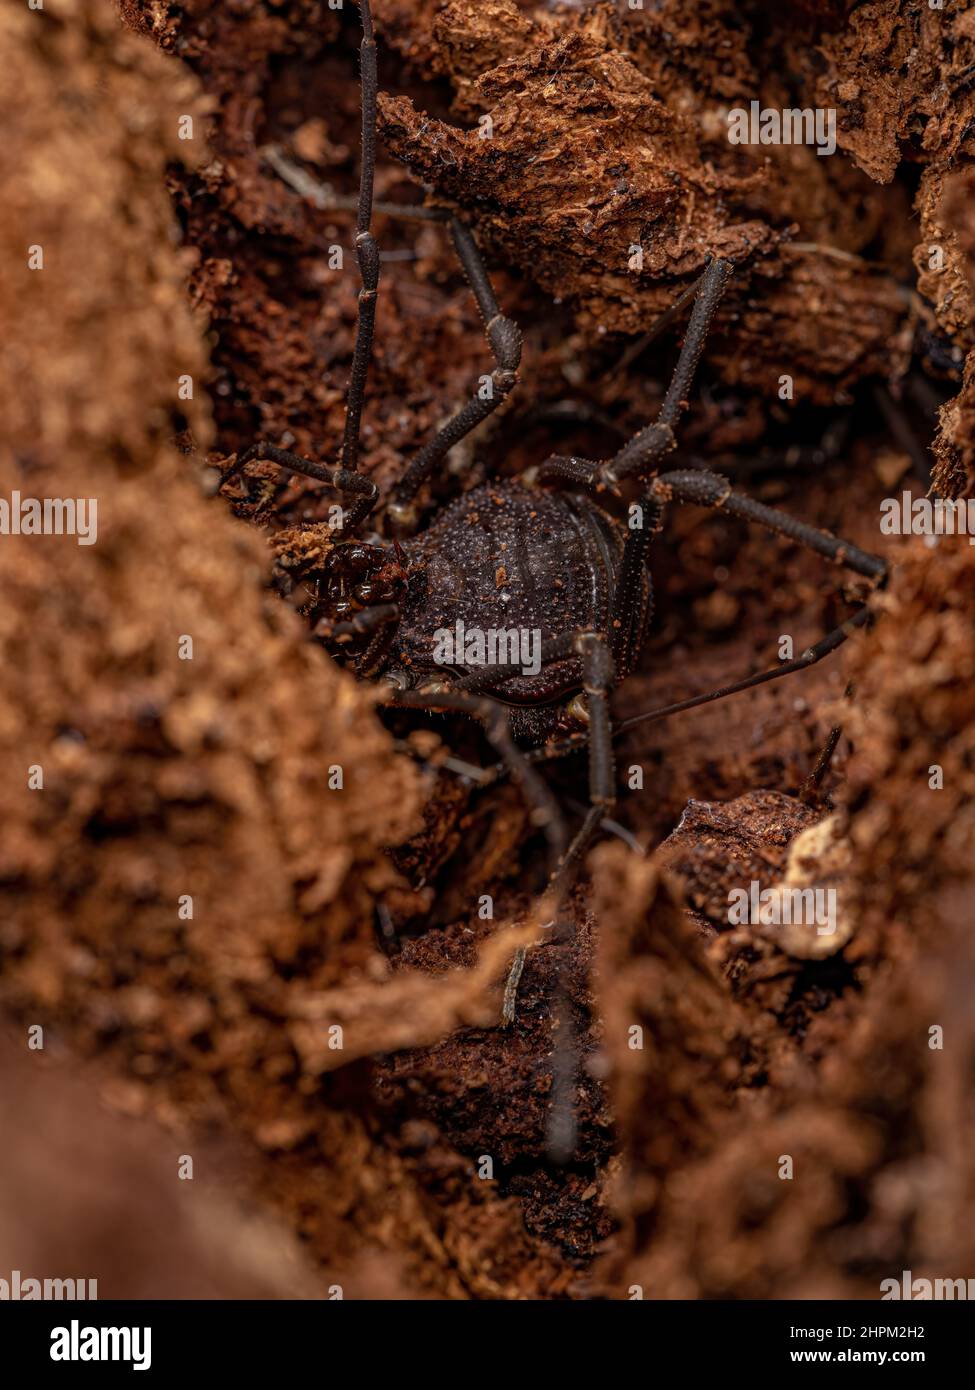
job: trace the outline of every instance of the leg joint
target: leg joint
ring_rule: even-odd
[[[378,284],[380,269],[380,256],[377,242],[372,233],[367,231],[358,233],[355,240],[356,253],[364,288],[374,293]]]
[[[497,369],[492,373],[491,378],[493,384],[502,396],[508,396],[518,382],[517,371],[505,369]]]
[[[503,315],[496,315],[486,327],[487,337],[497,360],[499,368],[503,371],[512,373],[516,372],[520,364],[522,352],[522,334],[516,323],[511,319]]]

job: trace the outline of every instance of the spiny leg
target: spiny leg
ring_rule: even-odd
[[[683,411],[713,318],[734,268],[729,261],[713,260],[693,289],[686,291],[663,317],[669,322],[693,292],[694,302],[684,342],[657,420],[639,432],[611,459],[600,463],[571,458],[556,458],[545,462],[539,471],[539,481],[581,486],[590,491],[615,490],[622,479],[633,476],[645,479],[663,455],[675,447],[675,426]],[[646,574],[646,554],[653,536],[660,527],[663,502],[647,490],[640,499],[641,525],[629,527],[611,614],[612,650],[619,668],[628,671],[639,651],[650,586]]]
[[[361,657],[357,662],[357,673],[360,679],[370,679],[378,674],[382,667],[398,628],[400,614],[399,605],[389,605],[396,610],[395,617],[390,616],[378,627]]]
[[[653,481],[651,490],[663,503],[671,500],[719,509],[782,535],[827,558],[846,565],[861,575],[877,581],[886,577],[887,567],[884,561],[849,542],[831,535],[775,508],[770,507],[743,494],[736,493],[727,479],[705,470],[679,470],[658,475]]]
[[[588,704],[589,782],[590,807],[560,866],[555,882],[557,902],[561,905],[571,879],[605,816],[615,804],[615,768],[609,700],[614,680],[614,665],[608,641],[599,633],[584,632],[577,635],[575,646],[582,658],[584,672],[583,687]],[[571,1160],[576,1144],[575,1090],[577,1083],[577,1046],[570,999],[563,963],[556,972],[558,1027],[553,1057],[552,1100],[548,1116],[546,1148],[552,1161],[561,1165]]]
[[[605,637],[597,632],[583,632],[576,636],[574,644],[583,661],[583,689],[587,699],[588,719],[587,739],[589,752],[588,780],[590,807],[582,826],[572,841],[559,868],[555,883],[561,893],[589,846],[603,818],[615,806],[616,798],[612,726],[609,703],[614,682],[615,668],[610,646]]]
[[[698,279],[685,288],[674,302],[655,319],[649,330],[627,348],[612,370],[612,375],[617,378],[625,374],[633,362],[637,360],[652,342],[670,327],[683,310],[694,298],[701,286],[706,270]]]
[[[517,382],[522,349],[522,335],[516,323],[501,313],[479,250],[472,234],[457,218],[451,218],[450,225],[453,240],[467,280],[475,297],[487,340],[495,358],[496,366],[490,377],[489,393],[484,396],[479,392],[460,410],[410,462],[395,489],[387,511],[393,525],[400,529],[408,529],[416,524],[415,496],[449,450],[491,414],[512,391]]]
[[[671,381],[656,420],[642,429],[610,459],[599,462],[575,458],[552,458],[541,465],[538,474],[539,483],[560,482],[597,492],[608,489],[615,490],[621,480],[631,477],[647,478],[665,454],[672,450],[676,443],[674,428],[683,409],[716,311],[735,267],[729,260],[712,260],[698,283],[694,303],[684,341]]]
[[[341,462],[343,469],[354,470],[358,468],[362,408],[374,334],[380,267],[378,246],[371,231],[371,220],[376,157],[376,120],[378,89],[377,55],[369,0],[358,0],[363,33],[360,50],[361,94],[361,164],[355,247],[362,283],[358,298],[357,327],[347,404]]]
[[[583,674],[583,687],[588,699],[589,724],[585,739],[589,749],[589,778],[590,804],[582,826],[556,864],[550,881],[556,895],[556,905],[560,907],[575,868],[587,849],[605,814],[615,803],[615,775],[609,705],[614,669],[612,657],[605,638],[591,631],[564,635],[543,646],[543,659],[554,659],[574,651],[580,654]],[[522,972],[526,951],[520,947],[511,968],[505,993],[502,1022],[506,1027],[513,1022],[518,981]]]
[[[414,497],[448,451],[496,410],[517,384],[523,340],[518,324],[501,313],[480,251],[470,230],[446,209],[379,202],[372,205],[378,213],[409,220],[448,222],[465,277],[472,290],[496,364],[490,378],[490,395],[476,394],[411,461],[395,489],[387,510],[391,523],[399,533],[414,529],[417,519]],[[349,198],[334,194],[285,157],[275,146],[269,146],[263,151],[265,159],[290,186],[322,208],[347,208],[353,205]],[[357,385],[359,374],[354,364],[346,436],[354,429],[357,449],[358,413],[362,407]],[[375,308],[375,294],[371,298],[361,299],[364,343],[367,330],[370,345]],[[344,454],[342,461],[352,466],[354,457]],[[370,289],[363,271],[364,294]],[[368,348],[363,347],[363,361],[368,362]],[[355,362],[359,361],[359,343],[357,339]],[[378,255],[374,271],[378,281]],[[360,373],[364,384],[365,366]]]
[[[566,752],[586,746],[590,749],[590,806],[584,823],[561,861],[555,880],[569,876],[569,869],[581,858],[607,809],[611,808],[616,799],[612,765],[612,735],[609,731],[609,699],[615,671],[611,645],[598,632],[564,632],[561,636],[542,642],[540,657],[542,664],[572,656],[579,656],[579,668],[590,711],[590,725],[587,732],[570,736]],[[520,662],[500,662],[491,666],[483,666],[460,677],[453,688],[475,694],[523,671]],[[532,762],[542,762],[533,755],[541,750],[534,749],[526,755]]]
[[[639,525],[628,529],[614,595],[611,616],[611,636],[613,657],[621,671],[628,672],[633,668],[642,645],[643,631],[648,620],[652,589],[647,564],[647,553],[651,542],[662,526],[663,505],[647,491],[640,503]]]
[[[808,668],[832,653],[854,632],[868,625],[872,614],[867,606],[859,609],[847,620],[793,660],[741,679],[728,685],[632,716],[619,722],[614,728],[614,739],[640,724],[660,720],[747,690],[779,678]],[[524,755],[532,765],[581,752],[586,743],[586,736],[580,732],[549,743],[525,750]],[[499,777],[506,771],[500,764],[488,771]]]
[[[694,303],[684,341],[672,378],[656,421],[639,432],[618,452],[605,469],[605,479],[612,485],[629,476],[647,477],[660,458],[675,447],[674,429],[687,403],[687,397],[717,309],[734,269],[733,262],[716,259],[711,262],[702,278]]]
[[[251,446],[236,456],[235,460],[221,475],[218,487],[222,487],[251,461],[265,459],[291,471],[328,485],[341,494],[352,496],[356,499],[345,514],[341,528],[335,529],[346,535],[351,534],[372,511],[378,496],[376,484],[359,472],[340,468],[334,469],[271,445],[258,444]]]
[[[602,821],[615,803],[615,770],[609,700],[614,681],[614,664],[608,641],[602,634],[588,631],[564,636],[545,645],[549,659],[574,651],[580,658],[588,710],[589,784],[590,805],[583,822],[568,848],[561,854],[551,880],[557,919],[573,876]],[[576,1135],[574,1093],[577,1076],[575,1031],[572,1018],[572,1005],[565,979],[563,964],[556,972],[556,1001],[558,1028],[553,1055],[552,1100],[547,1123],[547,1150],[553,1162],[569,1162],[575,1149]],[[502,1026],[509,1026],[514,1022],[518,988],[526,958],[526,948],[517,949],[505,986],[502,1010]]]
[[[870,607],[864,606],[854,612],[849,618],[795,658],[722,687],[637,714],[619,722],[614,728],[614,739],[640,724],[657,721],[728,697],[809,668],[831,654],[857,631],[868,626],[872,617]],[[523,755],[532,765],[581,752],[586,742],[586,736],[580,733],[526,750]],[[488,770],[495,778],[502,776],[506,770],[500,765]]]
[[[879,583],[886,577],[886,563],[855,546],[757,502],[734,494],[724,479],[681,470],[654,480],[649,498],[659,507],[670,497],[720,507],[798,541],[819,554],[844,564]],[[568,997],[560,979],[559,1034],[553,1058],[553,1101],[549,1117],[548,1148],[554,1161],[567,1162],[575,1147],[575,1113],[573,1097],[576,1052]],[[598,703],[590,692],[599,679],[586,681],[592,716],[603,703],[605,722],[590,722],[590,785],[593,804],[580,833],[566,857],[567,861],[580,856],[602,817],[605,805],[597,804],[598,789],[614,794],[614,782],[594,760],[595,749],[603,745],[608,763],[612,769],[612,733],[605,701],[612,676],[610,652],[603,649],[608,668],[603,674],[603,701]],[[845,624],[839,626],[787,666],[737,684],[739,689],[812,665],[838,647],[853,629],[865,625],[870,613],[865,606]],[[825,770],[839,736],[838,729],[832,733],[819,765]],[[640,715],[620,726],[623,730],[642,720]],[[732,690],[711,693],[712,700]]]
[[[357,328],[349,387],[340,467],[334,470],[272,445],[255,445],[242,452],[220,478],[221,487],[250,460],[265,458],[293,471],[358,497],[343,520],[342,532],[350,535],[372,510],[377,499],[377,487],[358,472],[362,406],[374,333],[379,274],[379,250],[370,229],[376,157],[376,118],[378,86],[376,46],[369,0],[358,0],[363,34],[360,49],[362,132],[360,183],[357,207],[356,253],[362,284],[358,298]]]
[[[656,423],[630,440],[610,464],[606,475],[612,483],[632,473],[645,480],[646,470],[656,463],[659,452],[675,446],[674,429],[684,408],[713,318],[733,269],[729,262],[714,261],[702,277],[682,349]],[[641,497],[641,524],[628,529],[612,613],[613,649],[617,662],[627,670],[635,661],[642,644],[642,629],[646,615],[645,592],[649,593],[646,559],[651,540],[662,525],[663,507],[659,498],[648,488]]]

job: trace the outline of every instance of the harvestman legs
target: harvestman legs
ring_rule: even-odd
[[[641,638],[643,577],[648,547],[670,500],[720,508],[778,532],[880,583],[886,573],[883,562],[851,545],[732,491],[727,481],[709,473],[683,469],[654,477],[658,464],[676,445],[675,433],[715,312],[734,267],[717,259],[658,321],[670,323],[693,295],[694,303],[680,356],[658,417],[605,462],[555,457],[540,467],[539,482],[601,493],[632,477],[640,483],[645,525],[627,533],[608,634],[588,631],[564,635],[548,645],[549,657],[574,653],[580,658],[588,710],[589,784],[590,808],[568,847],[562,815],[549,789],[532,767],[533,758],[512,743],[505,707],[478,689],[490,680],[476,671],[448,692],[391,692],[390,699],[402,707],[460,710],[480,720],[491,743],[521,787],[549,841],[553,887],[558,901],[616,794],[609,701],[616,667],[630,668]],[[252,460],[263,458],[323,483],[352,500],[341,529],[344,536],[352,535],[377,505],[376,485],[358,471],[362,409],[374,334],[381,259],[371,228],[376,151],[377,64],[369,0],[359,0],[363,33],[360,49],[362,81],[362,155],[355,244],[361,280],[357,324],[340,466],[333,469],[270,445],[255,445],[241,453],[221,478],[221,485]],[[393,526],[408,529],[416,523],[415,496],[449,451],[498,407],[516,384],[523,340],[515,322],[501,314],[475,240],[463,223],[435,209],[381,207],[383,212],[449,222],[455,247],[478,307],[495,364],[488,393],[478,392],[407,465],[388,509]],[[567,1161],[574,1149],[574,1046],[567,994],[560,981],[560,1031],[555,1053],[549,1141],[552,1156]],[[621,728],[746,689],[818,661],[868,619],[863,609],[794,661],[719,690],[627,721]],[[366,662],[397,615],[394,605],[365,611],[332,631],[337,640],[370,635]],[[524,961],[523,952],[515,960],[505,993],[504,1022],[513,1019],[516,988]],[[493,668],[490,684],[504,673]]]
[[[884,562],[853,545],[734,491],[728,481],[707,471],[680,470],[654,475],[657,465],[675,446],[674,428],[684,407],[713,317],[732,271],[729,262],[713,261],[699,283],[684,344],[657,420],[640,431],[611,460],[551,459],[539,471],[539,481],[585,490],[596,495],[630,476],[642,482],[643,526],[628,532],[614,603],[610,648],[603,647],[610,675],[597,704],[588,679],[585,683],[590,706],[590,810],[565,859],[566,870],[583,855],[616,793],[612,784],[612,730],[608,708],[613,658],[628,666],[639,647],[640,633],[636,630],[643,571],[651,538],[660,528],[666,503],[673,501],[721,509],[785,536],[879,584],[887,574]],[[566,1162],[574,1149],[574,1050],[568,997],[563,986],[560,991],[560,1031],[554,1055],[553,1102],[550,1113],[549,1146],[553,1159]],[[722,697],[810,666],[838,647],[852,631],[866,624],[870,611],[864,607],[795,660],[708,694],[626,721],[620,728]],[[515,989],[523,967],[523,957],[514,962],[505,995],[505,1023],[513,1016]]]

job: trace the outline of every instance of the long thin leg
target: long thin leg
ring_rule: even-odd
[[[645,477],[664,454],[675,447],[674,427],[687,404],[687,398],[714,316],[734,269],[732,262],[718,259],[712,261],[701,280],[690,318],[683,346],[667,392],[656,421],[639,432],[619,451],[606,470],[606,479],[612,484],[632,475]]]
[[[695,299],[683,345],[667,392],[656,420],[642,429],[611,459],[599,462],[573,458],[553,458],[542,464],[538,473],[538,482],[561,482],[595,491],[615,489],[623,479],[635,476],[647,479],[658,463],[676,444],[674,428],[683,409],[716,311],[734,269],[730,261],[716,259],[712,261],[698,283]]]
[[[684,408],[713,318],[734,268],[729,261],[713,260],[695,287],[696,294],[684,342],[657,420],[639,432],[612,459],[599,463],[573,458],[553,458],[539,468],[539,481],[581,486],[590,491],[615,490],[622,479],[635,476],[645,480],[664,454],[675,448],[675,426]],[[641,497],[644,525],[628,529],[612,611],[612,650],[619,669],[629,670],[639,649],[647,605],[646,555],[653,536],[660,527],[664,501],[649,490]],[[689,298],[687,290],[664,317],[673,316]]]
[[[395,489],[387,511],[395,527],[403,528],[413,526],[416,520],[415,497],[419,489],[450,449],[497,409],[517,384],[522,348],[522,335],[516,323],[501,313],[479,250],[471,232],[457,219],[452,217],[450,225],[454,243],[466,277],[474,295],[484,326],[485,334],[496,362],[486,395],[479,392],[462,408],[410,462]]]
[[[541,655],[542,663],[558,659],[573,652],[579,657],[588,711],[588,727],[584,738],[590,750],[590,768],[587,772],[591,806],[586,820],[593,820],[593,827],[587,835],[580,830],[561,859],[554,877],[556,885],[566,884],[574,865],[586,851],[600,820],[616,802],[616,786],[609,704],[616,669],[608,642],[599,632],[568,632],[544,644]],[[455,689],[463,689],[470,694],[477,687],[472,682],[497,680],[499,673],[517,674],[520,668],[515,662],[491,667],[479,667],[456,685]]]
[[[609,701],[614,675],[613,659],[606,639],[597,633],[585,632],[564,635],[545,643],[541,658],[546,661],[577,653],[582,667],[584,688],[588,701],[589,723],[587,738],[590,750],[590,808],[582,827],[566,851],[564,845],[552,866],[551,881],[559,902],[562,898],[575,868],[595,834],[603,817],[615,802],[615,781]],[[516,674],[520,668],[516,662],[479,669],[468,674],[450,693],[419,692],[399,697],[397,703],[430,708],[459,708],[474,713],[478,707],[489,707],[496,717],[504,708],[497,702],[475,694],[478,684],[497,681],[499,675]],[[521,948],[515,955],[506,986],[501,1021],[508,1026],[514,1019],[517,987],[524,965],[525,951]],[[505,717],[504,728],[510,751],[504,754],[504,766],[523,778],[530,766],[522,753],[511,744]]]
[[[457,710],[479,720],[489,741],[522,791],[530,807],[532,821],[542,828],[548,840],[551,871],[555,872],[564,855],[566,840],[565,824],[558,803],[543,779],[535,772],[511,737],[507,710],[502,704],[490,698],[456,691],[400,691],[392,689],[386,697],[395,707],[431,710]]]
[[[380,266],[378,246],[371,232],[371,219],[376,156],[376,119],[378,88],[377,55],[369,0],[359,0],[363,36],[360,47],[362,123],[360,187],[357,212],[356,253],[362,284],[358,299],[358,320],[348,396],[341,460],[342,468],[351,471],[358,469],[362,407],[374,333]]]
[[[847,620],[802,653],[799,657],[720,688],[634,716],[620,722],[615,732],[619,735],[639,724],[658,720],[744,691],[808,668],[832,653],[854,632],[870,623],[871,613],[869,607],[861,607]],[[539,761],[527,755],[531,761]]]
[[[625,373],[633,362],[637,360],[651,343],[672,324],[689,302],[693,300],[699,289],[704,275],[687,287],[670,306],[657,317],[648,331],[626,349],[613,370],[612,375],[617,378]]]
[[[856,631],[868,625],[872,615],[869,607],[863,607],[796,658],[722,687],[632,716],[615,724],[614,739],[637,725],[660,720],[750,689],[808,668],[832,653]],[[581,752],[586,745],[586,734],[578,733],[550,743],[525,750],[524,755],[530,763],[535,764]],[[499,765],[492,770],[497,777],[505,770]]]
[[[615,774],[609,701],[614,679],[614,665],[608,642],[599,633],[585,632],[552,640],[543,647],[543,659],[552,660],[575,651],[581,659],[589,719],[588,732],[590,805],[582,825],[566,851],[560,856],[552,881],[557,915],[572,877],[603,819],[615,803]],[[576,1145],[575,1089],[577,1082],[577,1048],[571,1001],[561,967],[556,976],[555,1003],[559,1021],[553,1054],[552,1099],[548,1115],[546,1148],[553,1163],[569,1163]],[[528,952],[522,947],[516,951],[505,985],[501,1016],[502,1026],[510,1026],[515,1020],[518,988]],[[470,680],[497,678],[498,667],[492,671],[471,673]]]
[[[684,407],[712,320],[732,270],[730,262],[714,261],[702,277],[682,350],[656,422],[629,441],[610,463],[605,475],[611,484],[633,474],[645,478],[647,469],[653,467],[661,455],[675,445],[674,427]],[[624,669],[628,669],[638,653],[642,635],[640,629],[645,607],[642,596],[647,580],[645,576],[647,551],[662,522],[663,506],[658,496],[649,489],[642,496],[643,526],[628,529],[613,608],[614,655]]]
[[[674,500],[721,509],[782,535],[835,562],[842,563],[874,581],[875,586],[881,586],[887,575],[886,561],[860,549],[852,543],[833,536],[784,513],[734,492],[728,480],[703,470],[681,470],[658,476],[651,485],[651,495],[659,502]],[[872,614],[866,605],[794,659],[719,688],[630,717],[616,725],[615,737],[640,724],[655,721],[753,688],[813,666],[837,649],[850,635],[869,624]],[[580,734],[525,752],[526,758],[533,763],[570,754],[581,749],[584,739]]]
[[[651,542],[662,526],[663,504],[647,491],[642,500],[642,526],[628,529],[614,596],[611,616],[612,652],[618,668],[625,673],[632,669],[642,644],[643,630],[649,616],[650,581],[647,569],[647,553]]]
[[[567,649],[576,650],[583,666],[583,687],[588,703],[589,784],[590,806],[582,825],[566,851],[561,855],[551,880],[558,914],[572,877],[605,815],[615,803],[615,774],[609,701],[614,679],[614,663],[606,637],[594,632],[583,632],[549,645],[560,654]],[[547,1149],[552,1162],[567,1163],[575,1150],[576,1134],[574,1094],[577,1073],[575,1032],[572,1019],[572,1008],[562,969],[558,970],[556,982],[556,1004],[559,1022],[553,1057],[552,1099],[547,1124]],[[502,1009],[502,1026],[509,1026],[514,1022],[518,987],[526,961],[527,948],[519,948],[512,962],[505,987]]]
[[[356,499],[345,514],[341,528],[335,529],[345,535],[350,535],[372,511],[378,496],[378,489],[375,483],[358,472],[342,469],[333,469],[271,445],[259,444],[251,446],[235,457],[234,462],[220,475],[220,488],[252,461],[266,459],[294,472],[333,487],[340,494],[354,496]]]
[[[589,788],[590,808],[560,866],[555,885],[557,900],[560,905],[570,881],[605,816],[615,804],[615,770],[609,701],[614,679],[614,665],[608,642],[601,634],[586,632],[577,635],[576,646],[582,658],[589,717]],[[556,997],[559,1021],[553,1057],[552,1099],[547,1122],[547,1151],[553,1162],[563,1164],[570,1161],[576,1146],[575,1090],[577,1083],[577,1046],[571,1003],[563,969],[557,971]],[[514,1009],[514,992],[512,988],[510,1006]]]
[[[599,820],[615,803],[615,781],[609,701],[614,682],[614,663],[609,644],[602,634],[587,631],[562,635],[543,644],[541,658],[543,662],[564,657],[573,652],[579,656],[588,708],[588,729],[579,739],[587,743],[590,751],[589,778],[591,810],[600,814],[594,816],[594,828],[598,827]],[[478,683],[495,682],[501,676],[518,674],[520,667],[516,662],[475,669],[452,688],[458,693],[462,692],[469,697],[478,690]],[[567,879],[572,866],[585,851],[592,836],[584,836],[580,830],[559,862],[552,879],[558,883]]]
[[[356,253],[362,284],[358,299],[358,316],[340,466],[334,470],[271,445],[255,445],[242,452],[221,477],[220,487],[251,460],[265,458],[302,475],[321,481],[342,492],[358,496],[343,521],[342,533],[351,534],[376,505],[377,486],[358,473],[361,414],[374,333],[380,262],[378,247],[370,230],[376,157],[376,118],[378,87],[376,46],[369,0],[358,0],[363,34],[360,49],[362,124],[360,186],[357,207]]]
[[[735,492],[726,478],[702,470],[679,470],[657,476],[651,486],[651,493],[662,503],[672,500],[720,509],[786,537],[830,560],[845,565],[879,585],[886,579],[887,567],[884,560],[860,549],[852,543],[811,526],[787,514]],[[633,717],[620,723],[618,733],[636,725],[695,707],[782,677],[815,664],[840,646],[852,632],[867,624],[871,615],[866,605],[795,659],[722,688]]]
[[[401,532],[415,527],[417,516],[413,498],[449,450],[496,410],[517,384],[523,339],[516,323],[501,313],[476,241],[468,228],[446,209],[376,202],[373,209],[380,214],[412,220],[447,222],[466,278],[475,297],[496,366],[491,375],[489,394],[476,394],[409,463],[386,509],[394,528]],[[323,209],[352,207],[351,199],[331,192],[283,155],[275,146],[264,148],[264,158],[288,185]],[[356,368],[360,358],[367,365],[375,310],[375,293],[370,297],[364,269],[364,288],[360,300],[360,336],[357,340],[346,425],[346,439],[353,430],[357,449],[361,393],[357,385],[360,374],[364,386],[365,366]],[[364,67],[363,110],[365,171],[366,76]],[[343,451],[343,464],[353,467],[357,456]],[[378,254],[374,273],[378,284]]]
[[[576,636],[575,645],[582,658],[584,675],[583,688],[587,698],[589,763],[588,775],[590,808],[582,827],[573,840],[560,866],[557,881],[563,885],[585,853],[602,819],[616,805],[615,766],[612,746],[613,738],[609,703],[614,681],[614,663],[608,642],[600,633],[586,632]]]
[[[503,705],[487,697],[454,691],[432,692],[393,692],[389,698],[397,707],[458,710],[479,719],[490,742],[509,773],[520,785],[524,796],[533,809],[532,816],[535,823],[543,826],[549,843],[550,875],[554,880],[564,857],[566,841],[565,824],[557,802],[542,778],[535,772],[511,737],[507,712]],[[520,946],[515,953],[506,982],[502,1006],[502,1023],[506,1026],[513,1022],[517,988],[524,966],[526,950]]]
[[[661,474],[653,480],[651,491],[662,503],[671,500],[719,509],[789,538],[827,558],[849,566],[858,573],[876,581],[886,577],[887,567],[884,561],[849,542],[811,526],[787,514],[735,492],[727,479],[705,470],[680,470]]]

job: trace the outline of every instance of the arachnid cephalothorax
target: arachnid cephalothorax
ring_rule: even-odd
[[[675,434],[711,323],[734,266],[716,259],[666,316],[693,301],[683,347],[658,416],[607,461],[552,456],[528,477],[483,484],[453,501],[422,530],[416,496],[452,448],[493,412],[517,384],[522,342],[519,328],[499,308],[476,243],[461,221],[441,209],[381,207],[384,212],[447,222],[495,361],[489,392],[479,391],[408,464],[381,514],[382,535],[360,533],[380,502],[376,485],[359,470],[360,421],[374,329],[381,259],[371,229],[376,141],[377,63],[369,0],[361,0],[362,162],[355,243],[362,285],[340,466],[331,468],[270,445],[256,444],[240,454],[221,479],[225,482],[252,460],[269,460],[327,485],[349,501],[330,553],[315,612],[317,632],[363,676],[386,680],[391,701],[404,708],[461,711],[483,722],[487,736],[521,787],[549,841],[554,879],[560,890],[616,798],[610,694],[636,665],[650,614],[649,548],[670,501],[718,508],[790,538],[878,583],[885,577],[885,563],[853,545],[734,492],[726,479],[696,468],[659,473],[660,465],[676,444]],[[589,810],[570,844],[560,808],[533,764],[567,742],[589,744]],[[654,718],[783,676],[822,659],[868,618],[863,609],[796,659],[716,691],[637,717]],[[624,481],[639,487],[641,526],[627,525],[607,506]],[[487,634],[503,634],[490,659],[475,659]],[[519,958],[505,994],[505,1020],[511,1021]],[[553,1148],[565,1158],[572,1150],[565,1122]],[[503,646],[512,633],[528,635],[527,651]],[[473,661],[463,635],[475,634]]]

